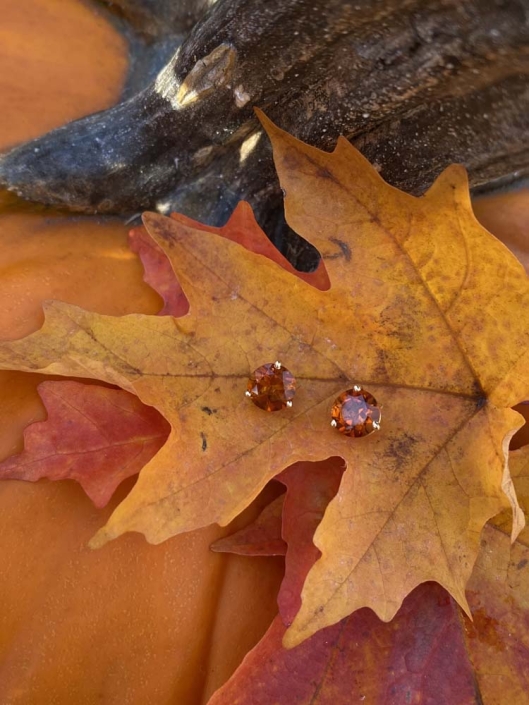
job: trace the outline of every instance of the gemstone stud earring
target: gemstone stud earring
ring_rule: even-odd
[[[371,393],[356,385],[341,394],[334,402],[331,413],[332,418],[331,425],[344,435],[356,437],[362,437],[380,429],[381,411],[376,400]]]
[[[289,370],[282,365],[278,360],[272,363],[267,363],[259,367],[253,372],[248,380],[246,395],[256,406],[267,411],[276,411],[292,407],[292,400],[295,394],[296,382],[295,378]]]

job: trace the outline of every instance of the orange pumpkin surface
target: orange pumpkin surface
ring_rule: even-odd
[[[230,531],[215,526],[177,537],[158,546],[149,546],[140,535],[129,534],[97,551],[87,549],[87,541],[106,519],[131,483],[127,481],[104,511],[97,510],[74,482],[0,482],[0,512],[2,516],[0,590],[0,702],[15,705],[66,705],[171,703],[201,705],[230,676],[245,654],[261,637],[276,612],[275,600],[283,569],[281,559],[241,557],[210,552],[210,544]],[[116,316],[131,312],[155,313],[162,306],[159,297],[143,283],[141,264],[127,247],[126,228],[118,219],[71,217],[20,203],[6,194],[0,194],[0,338],[19,338],[38,328],[42,321],[41,302],[52,297]],[[3,0],[0,36],[0,92],[4,105],[0,118],[0,145],[2,149],[82,115],[106,107],[118,98],[126,69],[126,48],[122,38],[82,0]],[[30,422],[46,416],[35,389],[42,376],[0,371],[0,460],[22,449],[22,431]],[[529,194],[521,192],[477,202],[476,215],[520,255],[527,254]]]
[[[216,526],[178,537],[159,546],[149,546],[141,536],[131,534],[98,552],[87,549],[87,540],[103,525],[119,498],[102,511],[97,510],[74,482],[0,482],[0,512],[2,516],[0,590],[0,702],[25,705],[114,703],[201,704],[228,678],[249,649],[260,639],[276,612],[275,597],[283,571],[280,559],[250,559],[211,553],[209,545],[228,532]],[[0,195],[0,338],[21,338],[42,325],[42,300],[59,299],[107,314],[120,315],[131,312],[156,313],[162,301],[142,280],[143,267],[127,246],[127,229],[119,219],[72,217],[20,203],[5,193]],[[0,56],[0,91],[5,107],[0,115],[1,150],[85,114],[108,106],[118,98],[126,68],[126,46],[110,25],[81,0],[6,0],[2,5]],[[0,372],[0,460],[21,449],[23,427],[46,416],[35,389],[43,377],[14,372]]]

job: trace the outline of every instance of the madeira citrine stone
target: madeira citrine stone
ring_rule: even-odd
[[[376,400],[371,393],[357,386],[341,394],[334,402],[331,413],[332,417],[331,425],[346,436],[363,437],[380,428],[381,412]]]
[[[292,373],[287,369],[278,361],[262,365],[253,372],[248,381],[246,394],[253,402],[256,406],[267,411],[277,411],[292,406],[292,399],[295,393],[296,380]]]

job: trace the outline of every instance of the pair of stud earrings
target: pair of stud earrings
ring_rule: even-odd
[[[345,391],[336,398],[331,411],[331,425],[344,435],[355,437],[362,437],[380,429],[381,410],[372,394],[358,385],[354,385],[351,389]],[[292,407],[296,384],[295,378],[289,370],[282,365],[280,361],[275,361],[261,366],[254,371],[249,379],[245,394],[256,406],[267,411],[276,411]]]

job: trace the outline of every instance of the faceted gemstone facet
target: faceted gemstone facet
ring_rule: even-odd
[[[264,364],[256,369],[249,378],[246,395],[251,399],[256,406],[267,411],[276,411],[281,410],[292,405],[292,400],[295,394],[296,379],[291,372],[278,362]]]
[[[373,395],[360,387],[356,386],[354,388],[344,391],[335,401],[332,408],[332,426],[342,433],[348,436],[361,437],[368,435],[380,427],[381,412]]]

